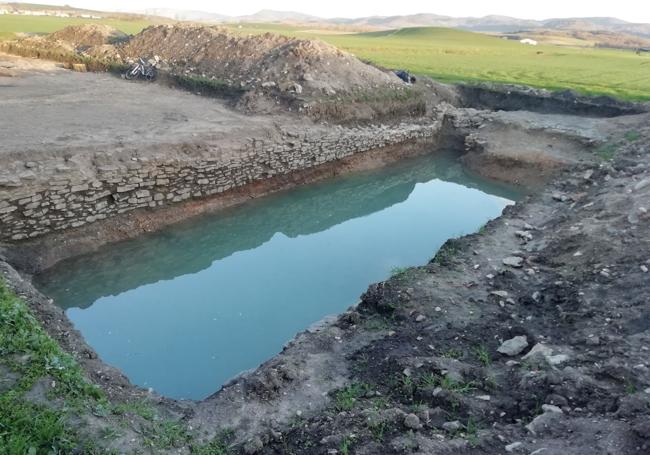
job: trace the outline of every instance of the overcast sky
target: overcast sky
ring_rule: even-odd
[[[634,22],[650,22],[650,1],[646,0],[456,0],[449,1],[413,0],[376,0],[372,1],[336,0],[315,1],[295,0],[238,0],[232,1],[182,0],[67,0],[73,6],[104,10],[139,10],[149,8],[158,8],[193,9],[231,15],[251,14],[261,9],[290,10],[325,17],[356,17],[376,15],[398,15],[420,13],[431,13],[454,16],[482,16],[490,14],[505,15],[528,19],[540,19],[565,17],[611,16]],[[58,3],[53,0],[47,3]]]

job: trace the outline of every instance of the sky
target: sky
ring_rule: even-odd
[[[579,17],[610,16],[629,21],[650,23],[650,2],[646,0],[522,0],[456,0],[452,1],[410,0],[405,1],[391,0],[358,1],[342,0],[313,1],[295,0],[242,0],[226,2],[219,2],[204,0],[67,0],[71,5],[90,9],[132,11],[150,8],[168,8],[190,10],[199,10],[229,15],[251,14],[262,9],[269,9],[295,11],[322,17],[357,17],[377,15],[399,15],[421,13],[430,13],[453,16],[482,16],[491,14],[504,15],[527,19],[543,19],[561,17]],[[47,3],[58,3],[54,0]]]

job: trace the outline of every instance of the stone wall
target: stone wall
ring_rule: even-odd
[[[350,129],[338,128],[316,138],[287,133],[282,141],[271,142],[252,139],[236,153],[182,160],[174,159],[139,160],[135,158],[127,164],[107,164],[97,166],[93,175],[78,179],[54,178],[44,187],[33,190],[13,184],[9,191],[0,191],[0,240],[13,242],[40,236],[55,231],[78,227],[119,214],[141,208],[153,208],[190,199],[207,197],[272,177],[306,169],[362,152],[413,141],[435,139],[440,129],[440,123],[435,122],[425,125],[401,125],[396,127],[378,126]]]

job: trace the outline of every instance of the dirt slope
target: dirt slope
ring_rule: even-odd
[[[101,24],[86,24],[78,26],[70,26],[49,35],[43,39],[56,42],[64,42],[73,46],[77,49],[81,49],[108,44],[115,44],[128,39],[128,36],[122,32],[110,26]]]
[[[77,26],[69,26],[46,36],[32,36],[8,43],[3,46],[6,50],[11,50],[22,55],[49,58],[77,55],[83,55],[95,48],[101,48],[106,46],[113,47],[113,45],[126,40],[128,36],[116,29],[107,25],[99,24],[86,24]]]
[[[231,84],[236,84],[249,88],[264,86],[277,86],[282,89],[308,93],[321,92],[325,94],[341,91],[347,92],[358,89],[401,86],[401,82],[395,76],[363,63],[355,57],[321,41],[300,40],[273,34],[250,36],[237,36],[222,28],[202,26],[153,26],[137,35],[121,48],[121,53],[127,58],[158,56],[177,71],[221,79]]]
[[[150,59],[156,56],[162,60],[161,67],[171,73],[217,80],[238,88],[251,89],[264,88],[309,95],[334,95],[338,92],[348,93],[363,90],[399,89],[404,87],[402,81],[393,74],[363,63],[355,57],[321,41],[301,40],[274,34],[240,36],[220,27],[181,25],[167,25],[153,26],[130,38],[108,25],[92,25],[70,26],[46,36],[29,37],[11,43],[15,51],[22,51],[31,55],[48,57],[55,54],[101,58],[117,63],[128,63],[140,57]]]
[[[241,36],[219,27],[191,25],[167,25],[153,26],[130,38],[107,26],[87,25],[69,27],[44,37],[30,37],[0,44],[0,51],[25,56],[55,60],[67,64],[84,63],[89,70],[104,70],[132,64],[139,58],[159,60],[158,68],[163,80],[197,93],[228,98],[239,110],[258,113],[303,112],[315,119],[339,122],[402,118],[422,116],[441,99],[451,101],[449,89],[429,80],[414,86],[405,83],[388,70],[383,70],[362,62],[352,55],[318,40],[303,40],[272,34]]]

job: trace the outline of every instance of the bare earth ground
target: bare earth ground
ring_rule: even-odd
[[[54,339],[75,356],[93,382],[101,385],[115,402],[143,399],[190,430],[194,439],[163,449],[149,449],[135,417],[115,439],[101,439],[102,430],[115,423],[111,415],[80,415],[78,425],[88,437],[120,452],[193,453],[197,441],[208,442],[228,428],[234,431],[226,442],[226,453],[307,454],[489,454],[516,453],[542,455],[586,454],[642,454],[650,452],[650,336],[648,272],[650,265],[650,132],[647,115],[600,119],[541,114],[463,110],[445,106],[454,127],[468,135],[464,159],[473,170],[511,181],[538,175],[538,182],[556,179],[474,235],[448,242],[428,265],[407,270],[383,283],[372,285],[357,307],[295,337],[281,353],[253,372],[245,374],[202,402],[175,402],[133,387],[120,372],[102,363],[61,311],[9,265],[0,261],[0,268],[12,287],[23,297]],[[68,120],[72,143],[86,145],[96,139],[83,132],[92,124],[140,140],[128,118],[112,114],[138,112],[145,117],[151,108],[165,106],[165,102],[142,96],[142,105],[108,101],[110,115],[77,115],[85,109],[74,90],[103,96],[103,83],[111,95],[119,98],[125,82],[102,75],[59,73],[43,74],[8,80],[17,86],[0,88],[8,93],[42,77],[66,85],[70,75],[78,83],[70,88],[58,116],[53,105],[42,111],[27,107],[37,99],[14,95],[14,106],[0,114],[3,126],[10,122],[25,138],[6,148],[3,134],[3,154],[27,152],[15,148],[26,143],[38,151],[38,145],[30,135],[29,118],[17,118],[16,111],[54,122]],[[178,92],[205,112],[166,104],[171,113],[179,109],[198,124],[208,112],[247,135],[249,117],[242,117],[212,102]],[[161,133],[192,134],[191,127],[169,122],[169,128],[155,127]],[[253,118],[253,129],[273,131],[272,117]],[[612,143],[613,162],[602,160],[597,152],[602,143]],[[57,131],[47,125],[44,136],[57,151]],[[163,88],[134,86],[153,95]],[[111,138],[97,134],[102,151]]]
[[[35,185],[39,179],[56,176],[56,167],[62,167],[66,178],[74,178],[74,171],[89,173],[95,163],[130,160],[134,156],[158,156],[183,157],[183,147],[191,147],[199,143],[214,150],[231,150],[253,138],[271,139],[280,133],[279,125],[292,129],[319,129],[309,122],[281,116],[246,116],[226,107],[225,103],[155,84],[131,83],[109,74],[93,73],[78,73],[65,70],[50,62],[0,54],[0,68],[9,73],[9,77],[0,77],[0,94],[2,101],[0,112],[0,160],[1,164],[0,177],[35,173],[23,167],[24,162],[34,161],[42,165],[33,177]]]
[[[275,119],[284,120],[281,116],[245,116],[227,108],[222,102],[197,96],[178,90],[173,90],[157,84],[129,83],[115,76],[98,73],[77,73],[62,69],[50,62],[0,54],[0,68],[15,77],[0,77],[3,108],[0,112],[0,155],[22,152],[33,154],[33,159],[73,151],[79,147],[94,147],[101,152],[110,153],[125,147],[133,148],[196,140],[215,141],[239,137],[245,139],[250,136],[272,134]],[[38,126],[38,134],[34,134],[34,127]]]

